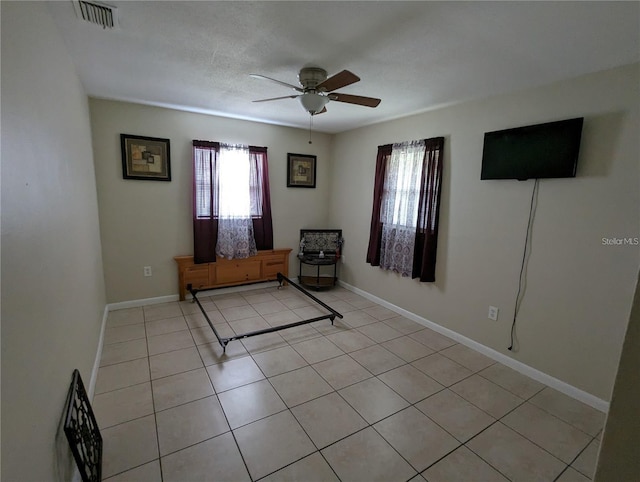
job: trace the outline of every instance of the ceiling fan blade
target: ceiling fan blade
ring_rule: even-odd
[[[312,115],[317,115],[327,112],[327,111],[326,107],[322,107],[324,108],[320,111]]]
[[[282,81],[261,75],[257,74],[250,74],[250,78],[251,77],[258,79],[268,80],[279,84],[297,91],[299,92],[303,92],[303,89],[299,87]]]
[[[360,78],[351,72],[346,70],[342,70],[344,71],[338,73],[322,82],[317,87],[318,90],[324,90],[327,92],[331,92],[335,90],[352,84],[360,81]]]
[[[380,103],[382,99],[346,94],[335,93],[328,96],[333,101],[342,102],[360,105],[370,107],[377,107]]]
[[[256,100],[252,101],[255,102],[265,102],[269,101],[285,99],[289,98],[294,99],[300,96],[296,95],[289,95],[291,96],[287,96],[272,98]]]

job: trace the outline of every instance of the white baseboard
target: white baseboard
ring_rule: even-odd
[[[575,387],[554,377],[529,366],[506,355],[453,331],[388,302],[387,301],[340,280],[339,284],[345,288],[424,326],[429,328],[479,352],[527,376],[561,392],[602,412],[607,413],[609,409],[609,403],[589,393]]]
[[[591,394],[525,364],[456,332],[390,303],[385,300],[349,284],[339,279],[339,285],[426,327],[446,336],[487,356],[527,376],[561,392],[602,412],[608,413],[610,403]],[[92,400],[101,356],[106,321],[109,311],[169,302],[178,301],[180,297],[176,294],[159,297],[127,301],[109,304],[105,308],[99,342],[89,388],[89,396]],[[235,292],[239,292],[278,286],[279,282],[269,282],[260,284],[244,285],[199,292],[200,296],[209,296]],[[292,281],[297,282],[297,278],[292,278]]]
[[[87,391],[87,393],[89,400],[93,400],[97,378],[99,368],[103,350],[105,330],[109,312],[114,310],[148,305],[179,300],[178,299],[178,295],[170,295],[170,296],[114,303],[105,305],[97,348],[93,367]]]
[[[158,297],[134,300],[112,303],[107,305],[109,311],[131,308],[164,303],[179,301],[179,294]],[[211,296],[237,292],[247,291],[278,286],[280,284],[276,281],[269,282],[257,283],[245,285],[233,286],[197,292],[199,296]],[[190,293],[186,293],[186,300],[192,299]]]
[[[106,323],[108,317],[109,309],[109,305],[106,305],[103,311],[103,314],[97,350],[91,375],[87,394],[89,398],[89,400],[93,400],[97,378],[99,368],[101,359],[103,346]]]
[[[112,303],[107,305],[109,311],[138,307],[149,305],[171,302],[179,300],[179,295],[175,294],[176,295],[169,295],[158,297],[126,301],[122,302]]]

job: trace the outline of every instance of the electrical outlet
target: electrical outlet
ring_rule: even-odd
[[[488,318],[492,320],[497,321],[499,308],[493,306],[489,306],[488,314]]]
[[[142,269],[144,270],[144,275],[145,277],[149,277],[152,276],[152,270],[151,266],[146,266]]]

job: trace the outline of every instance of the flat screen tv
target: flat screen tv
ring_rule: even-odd
[[[581,137],[583,118],[576,118],[559,121],[514,128],[485,133],[481,175],[481,180],[498,179],[511,179],[524,180],[534,178],[560,178],[575,177]]]

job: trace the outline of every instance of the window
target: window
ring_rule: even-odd
[[[194,257],[196,263],[215,261],[216,256],[228,258],[245,258],[256,254],[259,249],[273,249],[273,240],[268,179],[268,165],[266,148],[238,145],[230,145],[205,141],[193,141],[194,177],[193,181],[194,189],[193,205],[194,219]]]
[[[373,265],[424,281],[435,281],[435,258],[437,238],[437,227],[442,169],[441,158],[444,138],[431,139],[380,146],[378,151],[374,189],[374,195],[369,246],[366,261]]]
[[[385,172],[380,219],[382,226],[380,261],[380,268],[396,271],[403,276],[411,276],[413,267],[413,260],[415,241],[417,216],[422,166],[425,150],[424,140],[398,144],[394,144]]]

